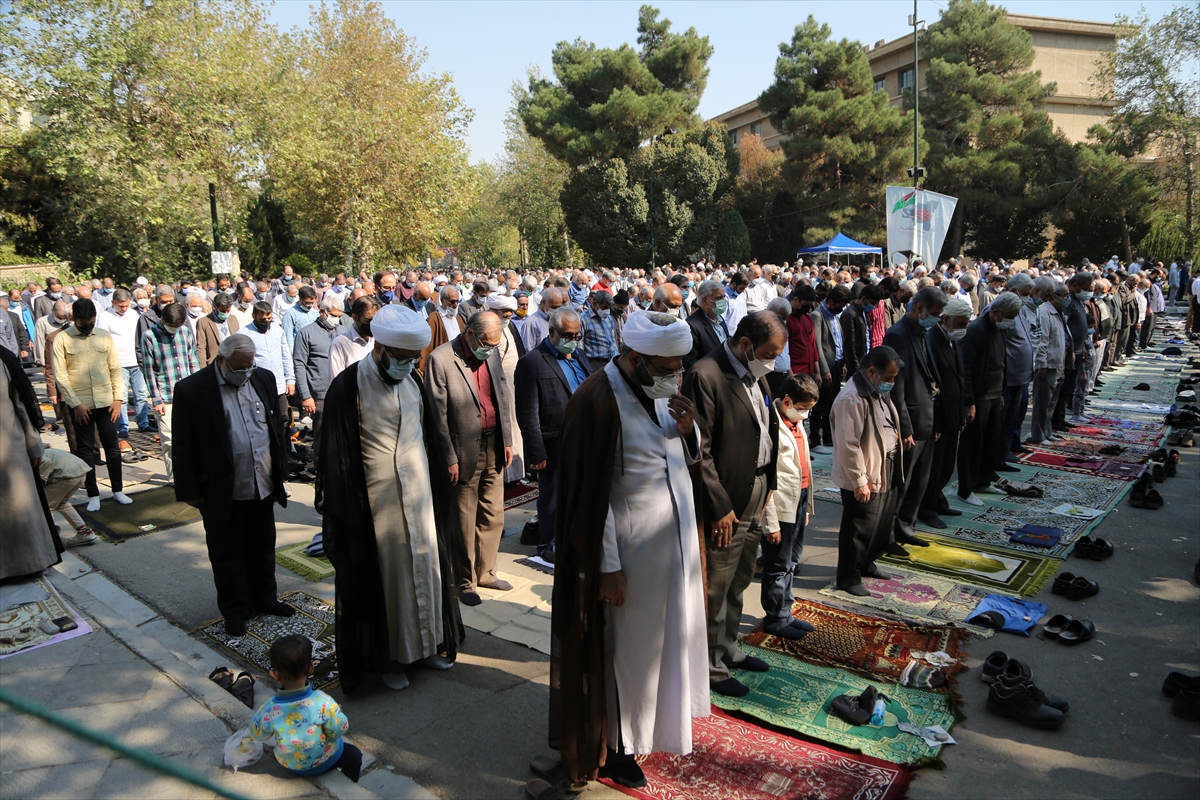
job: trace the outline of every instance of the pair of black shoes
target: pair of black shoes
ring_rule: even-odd
[[[1056,576],[1052,585],[1052,594],[1064,595],[1070,600],[1079,600],[1096,595],[1099,591],[1098,583],[1081,576],[1077,576],[1072,573],[1062,573]]]
[[[1183,719],[1195,721],[1200,720],[1200,676],[1189,676],[1180,672],[1170,672],[1164,682],[1162,688],[1163,694],[1174,699],[1171,710],[1174,715]]]
[[[995,651],[985,661],[980,678],[991,685],[986,706],[989,712],[1015,720],[1028,726],[1043,729],[1056,729],[1061,726],[1069,709],[1068,700],[1047,694],[1034,684],[1030,667],[1023,662],[1010,658],[1001,651]]]
[[[1094,540],[1089,536],[1083,536],[1076,544],[1072,554],[1076,557],[1099,561],[1109,558],[1115,551],[1115,547],[1112,543],[1100,538]]]
[[[295,608],[288,604],[277,600],[273,601],[255,609],[259,613],[283,617],[289,617],[295,614]],[[246,624],[247,618],[238,615],[230,614],[225,618],[224,625],[227,634],[234,637],[239,637],[246,634]]]

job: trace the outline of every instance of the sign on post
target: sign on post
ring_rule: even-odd
[[[240,263],[237,251],[211,251],[211,258],[212,272],[215,274],[230,274],[236,271],[240,272]]]
[[[935,265],[945,240],[956,204],[958,199],[931,191],[889,185],[886,189],[887,231],[889,262],[894,264],[920,256],[930,266]]]

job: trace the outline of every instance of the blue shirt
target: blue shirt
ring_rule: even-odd
[[[835,346],[835,360],[839,361],[843,360],[843,334],[840,322],[824,302],[819,305],[826,319],[834,340]]]
[[[614,321],[611,315],[606,319],[601,319],[596,312],[592,311],[583,318],[583,350],[589,359],[601,359],[605,360],[615,358],[618,354],[614,330]]]
[[[558,364],[568,384],[570,392],[573,394],[587,377],[581,364],[574,358],[568,358],[562,354],[546,339],[542,341],[542,346],[555,356]]]
[[[281,323],[289,351],[293,350],[297,333],[303,328],[317,320],[319,312],[315,304],[311,309],[304,309],[298,302],[284,314]]]

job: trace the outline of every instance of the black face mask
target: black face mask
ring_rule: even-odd
[[[371,339],[371,321],[368,320],[364,322],[355,322],[354,326],[362,338],[367,339]]]
[[[257,329],[263,334],[267,333],[271,326],[271,321],[256,321],[254,324]]]
[[[89,324],[77,324],[76,326],[81,335],[86,336],[91,334],[95,326],[95,321]]]

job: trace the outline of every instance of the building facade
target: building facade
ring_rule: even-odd
[[[1091,125],[1103,122],[1110,116],[1114,103],[1101,97],[1103,92],[1094,84],[1098,58],[1114,49],[1116,37],[1113,24],[1027,15],[1009,14],[1007,19],[1015,25],[1030,32],[1035,55],[1032,69],[1041,71],[1043,82],[1057,83],[1057,92],[1044,106],[1054,125],[1072,142],[1083,141]],[[924,90],[926,64],[923,58],[918,62],[917,75],[913,74],[913,36],[909,34],[888,42],[884,40],[865,47],[877,90],[887,92],[892,105],[901,106],[904,90],[912,87],[915,78],[919,90]],[[726,125],[735,144],[746,134],[758,134],[769,149],[779,149],[785,137],[776,130],[767,114],[758,107],[756,99],[713,118]]]

